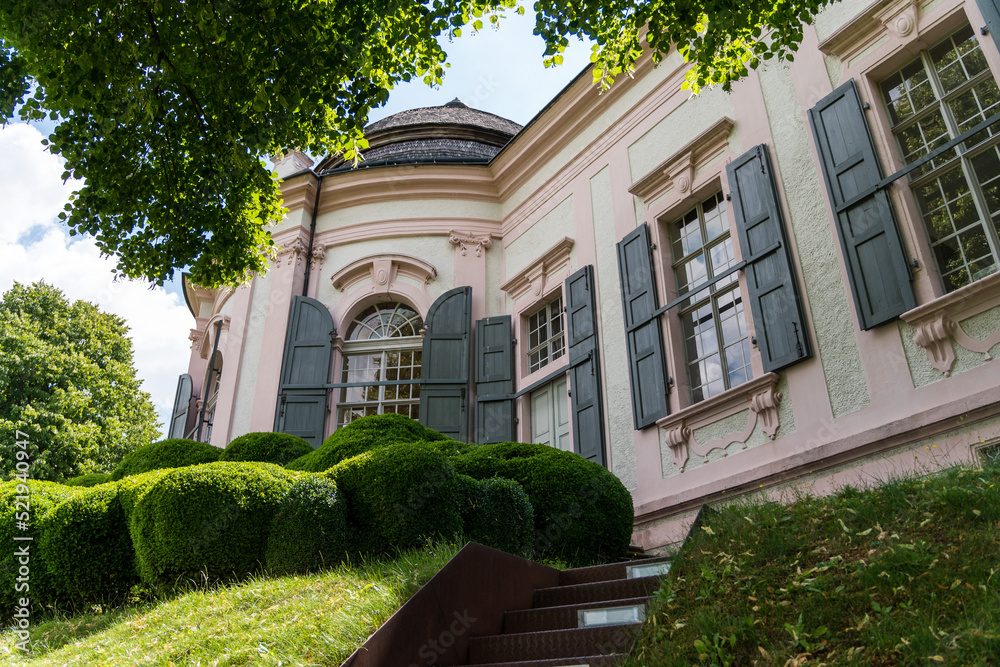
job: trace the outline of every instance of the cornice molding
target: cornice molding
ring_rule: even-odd
[[[677,151],[640,179],[629,189],[630,193],[643,199],[647,207],[670,189],[674,189],[683,197],[689,194],[695,181],[695,176],[700,167],[709,160],[716,157],[722,152],[728,150],[728,138],[735,124],[731,118],[723,117]]]
[[[417,258],[400,254],[380,254],[365,257],[355,261],[334,273],[331,279],[334,288],[342,292],[346,291],[349,287],[361,280],[370,277],[372,281],[372,291],[386,292],[400,275],[419,281],[425,292],[427,284],[436,278],[437,274],[434,266]]]
[[[564,237],[534,260],[526,267],[514,275],[501,285],[500,289],[517,301],[531,289],[536,298],[545,292],[545,279],[559,269],[568,265],[572,248],[575,242],[572,238]]]
[[[918,31],[919,3],[915,0],[882,0],[865,9],[820,43],[818,47],[823,53],[840,58],[842,62],[849,64],[862,53],[873,46],[881,39],[887,36],[902,40],[910,39]]]

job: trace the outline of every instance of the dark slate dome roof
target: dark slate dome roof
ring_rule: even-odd
[[[521,129],[520,125],[496,115],[471,108],[456,98],[445,105],[406,110],[372,123],[364,129],[370,146],[363,154],[364,159],[359,166],[378,166],[388,164],[406,164],[455,161],[488,162]],[[342,166],[344,162],[338,157],[330,157],[319,167],[327,169]]]

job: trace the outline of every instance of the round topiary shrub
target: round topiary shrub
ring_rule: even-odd
[[[119,464],[111,474],[112,480],[119,480],[125,477],[159,469],[184,467],[213,462],[218,460],[222,450],[206,443],[186,439],[174,438],[151,443],[127,455]]]
[[[443,454],[420,444],[401,444],[381,447],[342,462],[327,472],[344,495],[347,502],[349,527],[354,539],[354,551],[373,554],[420,547],[429,538],[440,536],[449,538],[462,533],[462,523],[457,492],[454,467]]]
[[[52,482],[29,480],[25,482],[13,481],[0,481],[0,542],[10,547],[0,552],[0,601],[6,621],[21,598],[29,599],[34,609],[41,610],[45,604],[53,600],[51,581],[46,571],[44,558],[37,548],[37,541],[41,539],[40,527],[46,516],[60,503],[79,494],[83,490]],[[29,562],[25,564],[20,562],[22,557],[19,553],[26,545]],[[30,536],[35,539],[31,542],[13,540],[17,536]],[[17,581],[18,577],[26,577],[27,581]]]
[[[634,515],[631,495],[616,476],[600,465],[590,462],[575,454],[543,445],[511,442],[480,446],[469,453],[451,458],[457,471],[480,480],[497,477],[514,480],[522,486],[534,509],[535,534],[533,551],[535,556],[558,559],[575,566],[607,562],[617,559],[625,553],[630,542]]]
[[[265,561],[268,571],[276,575],[281,575],[311,571],[340,562],[348,548],[348,537],[346,504],[334,481],[324,476],[314,475],[296,482],[282,501],[272,523],[265,553]]]
[[[65,484],[69,486],[92,487],[112,481],[110,473],[94,473],[77,476],[66,480]]]
[[[135,568],[133,548],[124,512],[118,499],[117,485],[103,485],[92,489],[87,489],[57,505],[40,521],[38,546],[52,587],[52,601],[63,609],[78,610],[96,603],[117,604],[124,600],[132,586],[139,581]]]
[[[271,524],[281,502],[300,475],[270,464],[238,462],[219,462],[171,470],[155,481],[135,503],[130,522],[139,573],[144,582],[165,593],[184,581],[215,582],[241,578],[258,570],[264,561],[264,553]]]
[[[424,426],[417,421],[405,416],[393,413],[360,418],[338,429],[325,440],[321,447],[289,463],[286,467],[290,469],[317,472],[328,470],[342,461],[385,445],[423,441],[449,440],[445,435]]]
[[[246,461],[272,463],[283,466],[296,459],[314,451],[312,447],[304,440],[297,436],[283,433],[261,432],[254,432],[240,436],[231,441],[220,456],[219,461]]]
[[[465,497],[469,505],[465,512],[465,534],[470,539],[485,545],[520,556],[531,556],[534,539],[534,510],[523,488],[516,481],[500,478],[494,478],[478,481],[460,474],[473,482],[473,487],[466,488]]]

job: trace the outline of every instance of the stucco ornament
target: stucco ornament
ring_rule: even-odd
[[[204,335],[204,331],[197,329],[191,329],[188,337],[191,342],[191,350],[197,350]]]
[[[750,400],[750,409],[761,421],[763,430],[771,440],[775,439],[780,423],[778,416],[778,407],[782,399],[782,394],[772,385],[763,391],[753,395]]]
[[[915,343],[926,350],[931,366],[948,377],[956,357],[951,341],[951,337],[956,329],[955,323],[950,319],[946,313],[940,313],[932,319],[916,326],[916,332],[913,339]]]
[[[666,434],[667,442],[671,449],[674,462],[680,471],[683,472],[688,459],[689,441],[692,431],[682,422],[667,430]]]
[[[492,239],[489,235],[481,236],[450,231],[449,243],[454,246],[458,247],[461,255],[466,256],[469,248],[474,248],[476,257],[482,257],[484,251],[489,249],[492,245]]]
[[[314,272],[318,271],[325,259],[326,255],[326,246],[321,244],[313,248],[311,256],[311,270]]]
[[[295,264],[300,265],[303,257],[308,251],[307,245],[303,242],[301,238],[295,238],[290,244],[279,249],[277,255],[279,264],[283,261],[287,265]]]
[[[914,31],[917,26],[918,5],[914,0],[903,0],[888,4],[884,9],[875,14],[875,18],[882,23],[888,33],[899,40],[909,37]]]

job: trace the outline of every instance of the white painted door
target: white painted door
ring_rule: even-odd
[[[535,443],[544,444],[568,451],[572,451],[572,444],[569,431],[569,416],[567,386],[567,379],[563,377],[530,394],[531,412],[531,441]]]

